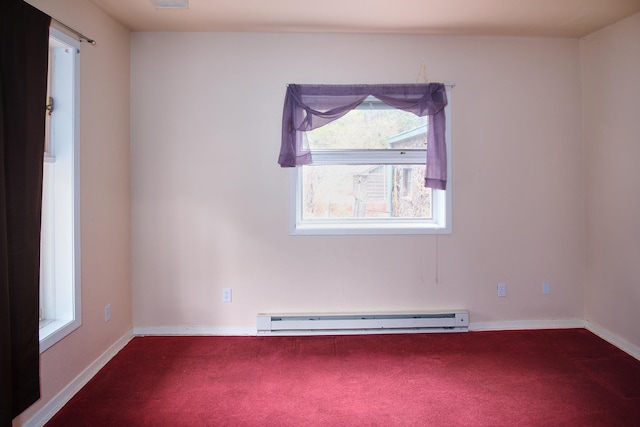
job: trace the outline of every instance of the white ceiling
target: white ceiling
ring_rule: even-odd
[[[156,9],[149,0],[90,0],[132,31],[230,31],[269,32],[330,32],[363,33],[500,35],[579,38],[640,11],[640,0],[315,0],[190,0],[188,10]]]

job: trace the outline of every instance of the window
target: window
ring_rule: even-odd
[[[447,119],[446,140],[449,183],[446,191],[424,187],[428,118],[391,107],[370,95],[357,107],[338,119],[304,133],[304,143],[310,151],[311,161],[291,170],[291,234],[406,234],[451,233],[451,179],[450,99],[445,109]]]
[[[46,116],[46,127],[43,184],[40,290],[40,352],[45,350],[81,325],[80,300],[79,213],[78,98],[79,89],[78,80],[78,65],[79,42],[52,28],[50,33],[49,54],[49,73]]]

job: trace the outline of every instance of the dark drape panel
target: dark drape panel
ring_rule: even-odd
[[[39,273],[42,175],[45,126],[45,103],[47,79],[48,44],[50,17],[20,0],[1,0],[0,5],[0,381],[1,393],[0,398],[1,426],[10,426],[13,418],[40,398],[39,367]]]
[[[436,189],[446,189],[447,165],[445,135],[445,125],[446,121],[444,109],[447,104],[446,87],[441,83],[423,84],[363,85],[306,85],[290,84],[287,89],[283,111],[282,139],[279,164],[284,167],[293,167],[311,163],[311,154],[305,143],[304,133],[322,126],[343,116],[363,102],[370,95],[393,107],[422,116],[429,116],[425,186]]]

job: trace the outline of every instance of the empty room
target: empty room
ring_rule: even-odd
[[[2,7],[2,117],[0,276],[2,426],[196,425],[263,426],[340,425],[615,426],[640,425],[640,113],[640,0],[324,0],[6,0]]]

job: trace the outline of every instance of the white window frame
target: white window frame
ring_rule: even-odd
[[[79,104],[79,54],[80,42],[55,28],[50,28],[51,56],[50,93],[54,101],[49,127],[49,138],[45,155],[45,172],[48,177],[43,183],[43,231],[41,261],[41,318],[39,333],[41,353],[68,335],[82,324],[81,311],[80,234]],[[45,211],[44,202],[49,204]]]
[[[377,234],[452,234],[452,202],[453,196],[452,181],[451,91],[447,90],[448,103],[445,108],[446,124],[445,135],[447,155],[447,167],[448,173],[446,190],[432,190],[432,206],[433,220],[401,218],[389,219],[369,219],[340,221],[335,219],[319,220],[306,220],[302,218],[303,206],[302,187],[303,167],[292,168],[290,175],[290,235],[354,235]],[[385,150],[319,150],[311,152],[314,165],[345,164],[409,164],[424,165],[426,150],[404,149],[387,149]]]

